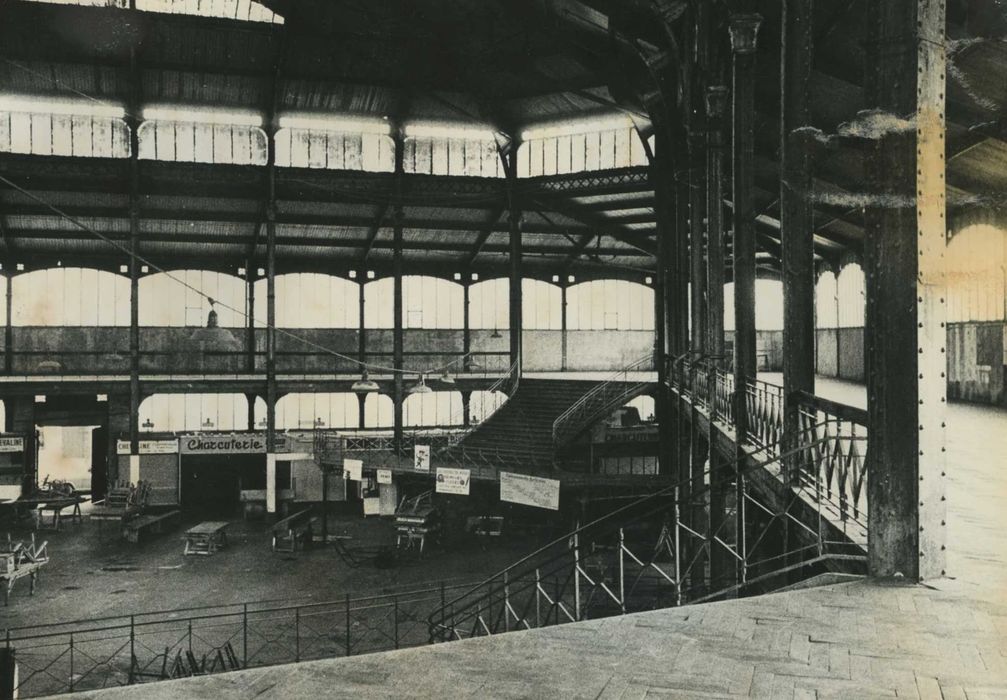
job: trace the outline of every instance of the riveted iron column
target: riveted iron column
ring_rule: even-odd
[[[5,373],[10,375],[13,371],[13,327],[12,323],[13,305],[13,296],[14,264],[9,257],[5,263],[7,267],[6,280],[7,284],[5,297],[6,319],[5,327],[4,362]]]
[[[404,216],[402,194],[404,167],[404,138],[401,130],[396,130],[395,139],[395,152],[396,196],[394,204],[393,225],[393,366],[396,370],[394,378],[394,445],[396,452],[400,453],[403,447],[403,406],[405,398],[404,377],[401,371],[404,365],[403,296],[403,228]]]
[[[274,168],[269,168],[269,198],[266,209],[266,244],[267,311],[266,346],[266,430],[267,455],[275,454],[276,440],[275,411],[277,398],[276,363],[277,344],[276,323],[276,292],[275,288],[276,266],[276,217]]]
[[[510,363],[516,366],[516,371],[519,376],[523,372],[521,367],[523,322],[522,315],[523,306],[522,285],[522,213],[513,194],[516,190],[517,166],[517,148],[515,144],[505,162],[508,183],[510,240],[509,251],[509,289]]]
[[[708,117],[707,190],[707,252],[708,336],[707,347],[714,366],[723,367],[724,345],[724,305],[725,259],[723,207],[723,186],[722,181],[724,148],[723,139],[723,117],[725,113],[729,94],[725,86],[713,86],[707,89],[706,101]],[[715,392],[715,383],[711,383],[710,393],[711,403]]]
[[[782,274],[784,303],[783,356],[784,412],[783,434],[786,450],[796,448],[799,437],[799,408],[797,392],[815,393],[815,277],[813,236],[814,230],[812,194],[812,151],[815,133],[810,127],[809,91],[813,53],[813,0],[785,0],[782,5],[781,96],[781,200]],[[796,477],[798,464],[792,458],[785,466],[792,480]]]
[[[945,415],[946,411],[946,281],[943,266],[947,232],[945,190],[945,82],[946,68],[945,3],[941,0],[879,0],[867,6],[868,48],[865,70],[867,104],[879,111],[863,116],[873,137],[867,163],[871,200],[865,212],[866,232],[865,256],[867,301],[866,348],[870,448],[867,455],[869,528],[868,539],[868,566],[870,574],[922,580],[945,575],[946,511]]]
[[[741,470],[742,444],[746,441],[749,423],[746,396],[747,380],[756,378],[757,364],[755,313],[756,243],[753,194],[754,184],[754,94],[757,33],[762,20],[758,14],[732,15],[730,22],[730,32],[733,55],[733,92],[734,96],[733,129],[734,228],[733,253],[735,328],[734,368],[736,441],[735,522],[734,544],[737,555],[737,582],[744,582],[746,575],[746,544],[745,485]]]
[[[255,283],[256,271],[254,259],[250,256],[246,261],[245,273],[246,289],[246,369],[250,374],[255,372],[256,366],[255,317]],[[250,421],[249,428],[254,427]]]
[[[668,368],[672,331],[668,318],[673,311],[668,304],[668,291],[674,271],[673,259],[675,230],[674,207],[674,190],[672,180],[668,175],[671,153],[664,153],[667,142],[662,138],[657,138],[657,149],[650,163],[651,180],[655,185],[655,206],[658,222],[657,255],[656,274],[654,278],[655,332],[654,360],[658,379],[655,400],[656,419],[659,427],[659,470],[661,474],[676,475],[678,467],[676,460],[677,425],[673,425],[673,412],[670,400]]]

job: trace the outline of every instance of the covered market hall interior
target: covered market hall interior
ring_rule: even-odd
[[[1000,0],[77,0],[10,0],[0,4],[0,382],[0,585],[0,699],[86,692],[95,697],[872,697],[1007,697],[1007,560],[1002,543],[1007,444],[1007,11]]]

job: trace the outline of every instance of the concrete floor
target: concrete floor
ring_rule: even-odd
[[[7,608],[0,606],[0,629],[188,607],[258,601],[280,601],[292,604],[340,599],[347,593],[364,596],[417,588],[443,580],[453,583],[477,582],[524,554],[530,546],[528,541],[497,540],[484,548],[474,541],[451,550],[433,546],[423,557],[408,556],[397,568],[379,569],[370,564],[350,569],[333,549],[319,547],[296,555],[270,552],[270,534],[264,522],[231,520],[230,547],[212,556],[182,556],[181,532],[197,520],[187,521],[171,532],[137,544],[125,543],[111,526],[86,521],[81,525],[65,524],[61,532],[37,532],[36,538],[48,540],[51,560],[42,573],[34,596],[29,597],[26,582],[17,583]],[[348,547],[373,547],[394,544],[394,529],[389,519],[332,516],[329,533],[349,535]],[[13,531],[14,540],[27,537],[30,531]]]

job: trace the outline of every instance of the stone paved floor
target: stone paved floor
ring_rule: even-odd
[[[100,698],[282,698],[594,698],[599,699],[733,697],[786,698],[853,698],[896,697],[952,699],[1007,698],[1007,547],[1001,534],[1007,524],[1007,411],[953,404],[949,416],[949,574],[955,577],[929,586],[900,586],[864,581],[718,603],[646,613],[390,653],[285,666],[107,691]],[[863,386],[819,380],[819,395],[863,406]]]

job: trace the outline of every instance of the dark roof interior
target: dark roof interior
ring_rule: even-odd
[[[516,135],[530,125],[597,115],[630,114],[644,137],[651,133],[646,95],[653,90],[643,58],[656,60],[675,51],[641,0],[261,0],[286,19],[283,24],[16,1],[0,7],[0,92],[148,104],[178,103],[260,111],[267,121],[285,111],[334,112],[387,118],[391,121],[487,123],[503,134]],[[654,269],[657,230],[653,187],[646,167],[522,179],[513,194],[525,210],[524,243],[529,275],[639,278]],[[141,253],[167,266],[236,267],[264,256],[263,203],[268,181],[263,167],[139,161]],[[951,217],[975,208],[1003,207],[1007,188],[1007,21],[993,0],[949,1],[947,181]],[[364,267],[381,271],[390,268],[392,239],[388,209],[396,190],[393,174],[277,168],[277,269],[341,271]],[[407,175],[403,183],[406,269],[439,274],[470,270],[492,275],[506,270],[508,190],[503,179]],[[126,160],[0,154],[0,173],[110,238],[129,239],[130,165]],[[862,20],[867,0],[818,4],[811,125],[830,135],[863,108]],[[755,175],[761,274],[779,273],[779,1],[754,2],[764,18],[758,60]],[[123,255],[30,197],[9,188],[0,191],[4,257],[38,266],[61,260],[117,269]],[[860,253],[864,229],[857,193],[864,177],[860,154],[848,148],[824,148],[816,162],[816,249],[820,259],[833,264]],[[674,33],[684,30],[680,0],[660,0]],[[135,52],[139,95],[132,94],[131,52]]]

